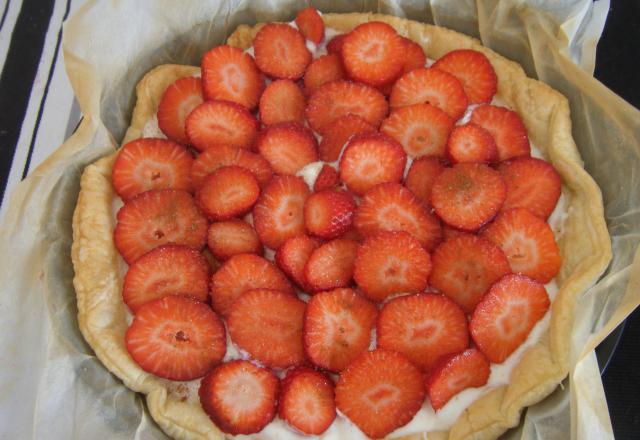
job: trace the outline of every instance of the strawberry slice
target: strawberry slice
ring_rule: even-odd
[[[427,371],[443,356],[459,352],[467,348],[469,340],[467,325],[467,319],[462,309],[452,301],[443,296],[431,294],[419,294],[395,298],[385,304],[380,312],[377,324],[377,341],[378,347],[399,352],[405,355],[417,366]]]
[[[282,384],[279,400],[279,416],[296,430],[309,435],[319,435],[326,431],[333,422],[336,416],[336,411],[334,399],[334,385],[332,381],[327,375],[309,368],[300,367],[288,372]]]
[[[402,74],[405,74],[415,69],[421,68],[425,67],[427,60],[426,55],[423,50],[421,46],[415,42],[405,37],[401,37],[403,44],[403,50],[405,53],[405,60],[402,71]]]
[[[501,163],[498,170],[503,178],[507,187],[507,195],[501,210],[506,210],[514,208],[525,208],[535,215],[546,220],[553,211],[561,194],[561,180],[560,176],[552,165],[543,160],[530,157],[523,157],[514,160]]]
[[[303,211],[305,202],[309,194],[309,188],[302,178],[294,176],[275,176],[271,182],[263,191],[254,208],[253,213],[254,226],[263,244],[272,249],[277,249],[287,239],[305,232]]]
[[[257,366],[248,361],[236,360],[217,367],[202,380],[199,389],[199,397],[202,408],[209,416],[215,425],[224,432],[233,435],[250,434],[259,432],[272,421],[276,414],[276,404],[279,388],[279,379],[268,370]]]
[[[303,318],[306,304],[289,292],[265,289],[253,289],[245,292],[232,304],[227,317],[227,326],[232,341],[240,348],[267,367],[284,369],[303,362],[304,356],[302,340]]]
[[[361,134],[350,140],[340,160],[340,178],[352,192],[358,195],[362,195],[377,184],[391,182],[400,182],[403,176],[407,158],[402,146],[394,140],[378,133]]]
[[[474,388],[483,386],[487,383],[490,373],[490,365],[488,359],[477,349],[471,348],[447,358],[443,359],[430,373],[426,381],[426,388],[432,407],[437,411],[441,409],[451,398],[467,388]]]
[[[346,77],[340,56],[336,54],[326,54],[312,61],[305,72],[304,79],[305,93],[308,95],[312,94],[319,86],[332,81],[346,79]]]
[[[260,99],[259,108],[260,119],[264,125],[271,125],[283,122],[295,122],[301,124],[304,122],[305,97],[300,87],[293,81],[286,79],[274,81],[268,85]]]
[[[478,125],[472,123],[468,123],[464,125],[454,127],[451,133],[446,146],[446,154],[448,158],[453,164],[467,162],[487,163],[497,160],[498,156],[498,151],[494,140],[490,133]]]
[[[314,364],[329,371],[338,372],[344,370],[354,359],[367,350],[370,344],[372,330],[376,322],[377,310],[374,305],[351,289],[344,288],[319,293],[313,296],[308,303],[305,317],[304,330],[304,346],[307,354]]]
[[[260,195],[260,188],[254,175],[244,168],[237,166],[225,166],[219,168],[212,173],[206,176],[196,195],[198,205],[209,218],[215,221],[225,220],[248,213]]]
[[[304,211],[305,226],[308,232],[316,236],[326,239],[336,238],[340,236],[350,229],[353,219],[353,215],[356,208],[356,204],[352,195],[345,191],[338,191],[329,189],[311,194],[305,202]]]
[[[548,224],[525,209],[515,208],[502,213],[483,231],[482,235],[493,242],[501,248],[509,261],[509,265],[514,273],[519,273],[532,278],[542,283],[547,283],[558,274],[561,264],[560,253],[552,231]]]
[[[501,363],[522,344],[538,321],[544,317],[550,305],[550,301],[544,285],[525,276],[512,274],[504,277],[492,286],[487,294],[475,309],[469,325],[472,338],[479,348],[492,363]]]
[[[358,243],[349,239],[336,239],[323,244],[312,252],[304,268],[304,275],[307,285],[311,291],[317,291],[328,290],[347,286],[352,278]]]
[[[329,54],[334,54],[341,55],[342,48],[345,39],[348,34],[344,32],[343,34],[339,34],[333,37],[327,44],[326,49]]]
[[[250,152],[244,149],[240,149],[232,146],[220,144],[212,146],[198,155],[191,168],[191,180],[195,188],[199,188],[207,175],[224,166],[239,166],[252,172],[257,180],[260,187],[264,188],[271,179],[273,175],[271,167],[267,161],[259,155]]]
[[[154,249],[142,256],[129,267],[124,278],[123,291],[123,300],[134,314],[147,302],[170,295],[177,295],[188,296],[203,302],[208,301],[210,267],[207,261],[201,253],[196,250],[182,246],[166,245]]]
[[[332,123],[328,124],[319,146],[319,155],[321,160],[328,162],[333,162],[338,160],[343,149],[352,137],[362,134],[374,133],[376,131],[374,127],[366,121],[357,115],[350,114],[336,118]]]
[[[205,102],[194,109],[186,119],[186,132],[190,142],[197,150],[203,151],[210,147],[221,144],[225,144],[239,148],[250,148],[254,142],[259,125],[256,119],[245,107],[231,102],[214,100]]]
[[[374,86],[380,86],[393,80],[399,76],[402,71],[406,58],[403,40],[390,25],[380,22],[367,22],[359,25],[350,32],[344,40],[341,51],[343,62],[349,76],[355,80]]]
[[[299,286],[306,291],[308,290],[304,276],[304,268],[312,252],[320,246],[321,242],[317,239],[308,236],[303,234],[287,239],[278,249],[275,254],[275,261],[282,271]]]
[[[321,43],[324,38],[324,23],[322,17],[316,9],[312,7],[308,7],[299,11],[295,19],[295,23],[302,35],[316,45]]]
[[[181,144],[188,144],[189,142],[185,129],[186,118],[194,108],[203,103],[203,92],[200,78],[192,77],[184,77],[178,79],[166,89],[159,103],[157,113],[158,126],[163,133],[170,139]]]
[[[271,263],[263,258],[253,254],[240,254],[229,258],[211,278],[211,295],[213,308],[223,316],[227,316],[234,301],[246,291],[252,289],[272,289],[294,294],[293,288],[285,276]]]
[[[223,100],[237,103],[249,109],[256,107],[265,86],[265,82],[252,57],[240,49],[226,45],[221,45],[209,50],[202,58],[201,62],[203,91],[206,100]]]
[[[404,184],[408,189],[412,191],[415,196],[428,206],[430,206],[430,201],[432,188],[437,176],[445,170],[445,167],[440,159],[432,157],[422,157],[413,161],[405,178]]]
[[[470,231],[475,231],[493,218],[499,211],[506,197],[506,185],[498,172],[483,164],[473,163],[461,163],[445,170],[437,178],[432,188],[431,201],[437,215],[448,224],[459,229]]]
[[[441,240],[441,228],[438,219],[430,213],[424,205],[414,196],[412,192],[400,184],[393,183],[379,184],[366,193],[356,211],[354,219],[354,224],[358,232],[365,237],[369,236],[381,231],[404,231],[410,233],[428,250],[434,249]]]
[[[391,351],[378,349],[361,355],[341,374],[335,389],[337,409],[367,435],[372,438],[382,438],[396,429],[408,423],[420,409],[425,398],[425,389],[421,372],[404,355]]]
[[[314,183],[314,187],[313,189],[316,193],[327,189],[331,189],[335,187],[339,184],[339,175],[336,169],[329,165],[325,164],[322,167]]]
[[[382,231],[372,236],[368,237],[358,249],[354,270],[354,277],[357,284],[365,296],[372,300],[379,302],[394,294],[405,293],[419,293],[427,287],[427,282],[431,268],[431,258],[427,252],[414,237],[404,231],[396,232]]]
[[[457,78],[462,84],[470,104],[478,104],[490,102],[497,90],[497,76],[490,62],[486,56],[480,52],[469,49],[453,50],[436,61],[432,67],[449,73]]]
[[[275,78],[297,80],[302,77],[306,68],[313,58],[307,47],[303,35],[297,30],[287,24],[269,23],[260,28],[253,41],[256,64],[260,70],[271,77]]]
[[[467,313],[471,313],[494,282],[511,272],[508,260],[500,248],[488,240],[477,236],[466,234],[461,234],[442,243],[434,252],[432,260],[433,266],[429,282],[434,287],[461,306]]]
[[[317,145],[317,141],[310,130],[296,123],[281,123],[267,127],[261,132],[256,143],[256,146],[259,152],[270,164],[275,173],[280,174],[295,174],[307,164],[318,160]]]
[[[224,325],[215,313],[205,304],[190,298],[179,296],[167,296],[144,304],[138,310],[125,334],[126,349],[133,359],[144,371],[169,380],[184,381],[192,380],[203,376],[222,360],[226,352],[226,339]]]
[[[317,88],[310,97],[306,109],[306,117],[310,126],[317,132],[324,134],[328,129],[329,124],[341,116],[351,114],[359,116],[374,127],[378,127],[388,113],[388,104],[383,94],[377,90],[364,84],[347,81],[332,81]]]
[[[525,126],[517,113],[508,109],[491,105],[483,105],[476,108],[471,115],[471,122],[481,127],[490,133],[494,140],[497,148],[499,162],[517,157],[530,155],[530,145]]]
[[[262,243],[260,242],[257,234],[251,225],[241,220],[233,219],[226,221],[218,222],[211,224],[208,231],[207,240],[209,249],[215,258],[224,261],[237,254],[250,253],[262,255],[263,251]]]
[[[131,264],[144,254],[158,246],[170,243],[185,246],[199,250],[204,246],[206,240],[207,220],[199,211],[191,195],[185,191],[164,189],[165,190],[151,190],[140,194],[125,203],[123,207],[117,212],[117,223],[114,233],[114,244],[127,263]]]
[[[445,224],[442,229],[443,233],[443,240],[445,241],[454,238],[468,235],[468,232],[463,231],[459,229],[454,228]]]
[[[193,161],[191,154],[183,146],[168,140],[151,138],[131,140],[121,148],[114,163],[112,173],[112,182],[115,190],[123,200],[128,200],[140,193],[153,189],[176,189],[190,191],[192,187],[190,176],[190,171]]]

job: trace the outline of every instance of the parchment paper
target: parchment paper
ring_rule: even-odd
[[[203,52],[222,41],[240,23],[291,19],[306,3],[290,0],[176,2],[172,0],[123,2],[123,1],[88,2],[65,24],[63,44],[66,68],[85,118],[76,133],[22,183],[12,195],[0,232],[0,246],[5,257],[0,269],[0,438],[17,439],[41,438],[60,439],[166,439],[147,414],[140,397],[129,391],[100,364],[78,331],[70,256],[72,215],[78,193],[80,172],[86,165],[114,149],[128,125],[137,81],[152,67],[165,63],[197,64]],[[327,1],[310,2],[324,12],[377,11],[444,26],[481,38],[485,45],[522,64],[529,75],[541,79],[568,96],[571,105],[574,135],[587,169],[602,188],[608,225],[613,243],[613,261],[602,279],[584,295],[578,306],[576,324],[571,335],[573,367],[569,378],[546,400],[526,411],[521,427],[504,435],[510,439],[566,439],[569,431],[572,438],[589,439],[614,438],[593,349],[640,303],[640,113],[592,78],[596,48],[610,3],[606,0],[535,1],[501,0],[434,0],[430,2],[397,0]]]

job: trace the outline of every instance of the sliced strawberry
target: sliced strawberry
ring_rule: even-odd
[[[250,224],[238,219],[233,219],[227,221],[217,222],[210,225],[207,238],[208,247],[214,257],[220,260],[226,260],[235,255],[246,253],[253,253],[261,256],[263,252],[263,247],[256,232]]]
[[[498,156],[498,151],[494,140],[490,133],[478,125],[471,123],[454,127],[451,133],[446,146],[446,155],[453,164],[467,162],[487,163],[497,160]]]
[[[477,349],[471,348],[459,353],[444,359],[438,363],[430,373],[426,381],[426,388],[432,407],[437,411],[441,409],[451,398],[467,388],[474,388],[483,386],[487,383],[490,373],[490,365],[488,359]]]
[[[191,180],[195,188],[199,188],[207,175],[215,171],[220,167],[236,165],[246,169],[252,172],[262,188],[270,181],[273,175],[271,167],[267,161],[259,155],[250,152],[244,149],[240,149],[232,146],[220,144],[222,145],[214,145],[199,154],[193,163],[191,170]]]
[[[471,115],[471,122],[481,127],[490,133],[494,140],[497,148],[499,162],[517,157],[530,155],[530,145],[525,126],[517,113],[508,109],[491,105],[483,105],[476,108]]]
[[[499,211],[506,197],[506,186],[499,173],[486,165],[477,163],[461,163],[445,170],[437,178],[432,188],[431,201],[437,215],[450,226],[469,231],[474,231],[490,221]]]
[[[355,201],[352,195],[345,191],[338,191],[330,189],[311,194],[307,199],[305,203],[304,210],[305,226],[308,232],[316,236],[326,239],[337,238],[346,232],[351,226],[356,205]]]
[[[322,17],[316,9],[312,7],[308,7],[299,11],[295,19],[295,23],[302,35],[315,44],[320,44],[324,37],[324,23]]]
[[[443,296],[430,294],[418,294],[395,298],[385,304],[380,312],[377,324],[377,341],[378,347],[399,352],[408,357],[412,362],[423,370],[427,371],[443,356],[459,352],[467,348],[469,340],[467,325],[467,319],[462,309],[452,301]]]
[[[223,316],[227,316],[234,301],[246,291],[252,289],[272,289],[294,294],[293,288],[285,276],[271,263],[263,258],[253,254],[240,254],[232,257],[224,263],[218,271],[212,276],[211,285],[212,307]]]
[[[306,109],[306,117],[310,126],[317,132],[324,134],[328,129],[329,124],[341,116],[351,114],[359,116],[374,127],[378,127],[388,113],[388,104],[383,94],[377,90],[364,84],[347,81],[332,81],[317,88],[310,97]]]
[[[319,155],[321,160],[328,162],[333,162],[338,160],[345,146],[352,137],[362,134],[374,133],[376,128],[357,115],[350,114],[336,118],[332,123],[328,124],[319,146]]]
[[[365,239],[363,244],[359,246],[354,268],[354,277],[357,284],[365,296],[374,301],[382,301],[391,295],[403,293],[418,293],[426,289],[431,266],[431,258],[427,252],[414,237],[403,231],[394,232],[382,231]]]
[[[406,57],[403,40],[390,25],[380,22],[367,22],[359,25],[350,32],[345,39],[341,50],[341,54],[345,68],[351,78],[358,81],[374,86],[379,86],[389,82],[398,77],[402,71]]]
[[[322,166],[322,167],[315,181],[313,190],[317,192],[333,188],[339,184],[339,175],[337,170],[333,167],[326,164]]]
[[[215,313],[204,303],[182,296],[167,296],[147,303],[139,308],[125,334],[126,349],[133,359],[144,371],[169,380],[184,381],[192,380],[203,376],[222,360],[226,352],[226,339],[224,325]]]
[[[158,125],[161,131],[170,139],[185,145],[189,142],[185,130],[186,119],[193,109],[203,102],[203,95],[201,79],[194,77],[184,77],[177,80],[165,90],[158,106],[157,115]]]
[[[497,76],[490,62],[486,56],[480,52],[469,49],[453,50],[437,60],[433,67],[447,72],[456,77],[462,84],[470,104],[489,103],[497,91]]]
[[[226,45],[221,45],[209,50],[203,57],[201,62],[202,74],[202,86],[206,100],[222,100],[234,102],[244,106],[249,109],[256,107],[265,86],[265,82],[252,57],[240,49]]]
[[[523,157],[510,161],[501,163],[498,169],[507,186],[507,195],[501,210],[506,210],[514,208],[525,208],[545,221],[553,211],[561,194],[561,180],[560,176],[552,165],[543,160],[529,157]]]
[[[198,205],[209,218],[215,221],[225,220],[248,213],[260,195],[260,189],[254,174],[244,168],[235,165],[220,167],[212,173],[206,176],[196,195]]]
[[[425,398],[425,391],[422,374],[404,355],[391,351],[379,349],[360,355],[341,375],[335,389],[337,407],[344,415],[370,438],[382,438],[396,429],[408,423],[420,409]]]
[[[336,411],[334,399],[334,385],[331,379],[323,373],[304,367],[300,367],[288,372],[282,384],[279,400],[279,416],[296,430],[309,435],[319,435],[326,431],[333,422],[336,416]]]
[[[339,34],[333,37],[327,44],[326,49],[329,54],[336,54],[340,55],[341,53],[345,38],[349,34],[345,33],[343,34]]]
[[[434,183],[438,175],[444,171],[445,167],[440,159],[433,157],[422,157],[413,161],[405,178],[404,183],[407,188],[412,191],[415,196],[428,206],[430,206],[431,191]]]
[[[460,230],[444,224],[442,229],[443,233],[443,239],[444,241],[449,240],[456,237],[465,236],[469,234],[468,232]]]
[[[254,226],[263,244],[272,249],[277,249],[287,239],[305,232],[304,223],[304,205],[309,193],[309,188],[303,179],[299,177],[286,175],[274,177],[270,184],[264,189],[254,208],[253,213]]]
[[[511,272],[508,260],[500,248],[488,240],[474,235],[465,234],[445,241],[434,251],[432,260],[433,266],[429,282],[434,287],[461,306],[468,314],[472,313],[475,307],[494,282]]]
[[[405,53],[405,60],[402,71],[402,74],[405,74],[415,69],[421,68],[425,67],[427,60],[426,55],[423,50],[421,46],[415,42],[405,37],[401,37],[403,44],[403,49]]]
[[[263,130],[258,137],[256,144],[257,148],[260,153],[270,164],[275,173],[280,174],[295,174],[307,164],[318,160],[317,145],[317,141],[310,130],[296,123],[282,123],[270,126]]]
[[[512,274],[504,277],[492,286],[488,293],[478,305],[475,310],[469,325],[472,338],[479,348],[492,363],[501,363],[522,344],[538,321],[544,317],[550,305],[550,301],[544,285],[525,276]]]
[[[366,193],[356,211],[354,219],[354,224],[359,233],[365,237],[381,231],[405,231],[412,235],[428,250],[434,249],[441,240],[441,228],[438,219],[430,213],[424,205],[406,188],[399,184],[389,183],[376,186]]]
[[[114,233],[114,242],[119,252],[127,263],[131,264],[144,254],[158,246],[170,243],[185,246],[199,250],[203,247],[206,241],[207,220],[200,212],[190,194],[181,190],[151,190],[140,194],[125,203],[123,207],[117,213],[117,223]]]
[[[266,125],[271,125],[283,122],[295,122],[300,124],[304,123],[305,97],[300,87],[294,82],[287,79],[273,81],[268,85],[261,97],[259,105],[260,120]]]
[[[286,24],[270,23],[263,26],[254,37],[253,44],[256,62],[260,70],[266,74],[275,78],[296,80],[302,77],[307,66],[312,61],[312,56],[307,48],[303,35],[297,30]]]
[[[308,287],[313,291],[317,291],[328,290],[347,286],[352,278],[358,243],[352,240],[346,239],[336,239],[323,244],[312,252],[304,268],[304,276]]]
[[[276,414],[276,405],[279,388],[279,379],[268,370],[257,366],[248,361],[236,360],[222,365],[216,368],[201,381],[199,392],[201,406],[216,426],[226,433],[233,435],[258,433],[272,421]]]
[[[517,208],[502,212],[491,225],[485,229],[482,234],[501,248],[509,261],[509,265],[514,273],[519,273],[532,278],[542,283],[547,283],[558,274],[561,264],[561,256],[552,231],[548,224],[525,209]]]
[[[225,144],[239,148],[250,148],[256,137],[259,124],[253,115],[244,107],[238,104],[225,101],[207,101],[195,108],[186,119],[186,132],[191,144],[200,151],[219,144]]]
[[[304,276],[304,268],[312,252],[320,246],[321,242],[317,239],[308,236],[303,234],[287,239],[278,249],[275,254],[275,260],[280,269],[305,291],[308,290]]]
[[[305,72],[304,79],[305,92],[308,96],[320,86],[326,83],[333,81],[345,79],[346,77],[340,56],[336,54],[326,54],[312,61]]]
[[[358,195],[362,195],[377,184],[391,182],[401,182],[406,164],[407,157],[401,145],[391,138],[377,133],[361,134],[350,140],[340,160],[340,178],[352,192]]]

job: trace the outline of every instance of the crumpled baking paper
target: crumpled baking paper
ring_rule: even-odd
[[[77,131],[13,191],[0,232],[0,245],[5,259],[0,271],[0,438],[23,439],[76,439],[99,438],[122,439],[166,439],[145,410],[141,397],[126,389],[95,357],[77,329],[75,296],[72,284],[73,271],[70,258],[71,219],[79,188],[79,177],[85,165],[114,150],[125,132],[131,113],[136,82],[151,68],[162,63],[198,64],[200,56],[210,47],[222,43],[238,24],[290,19],[308,3],[290,0],[176,2],[171,0],[87,2],[65,25],[63,46],[66,68],[84,116]],[[320,0],[309,3],[325,12],[351,12],[376,11],[444,26],[481,38],[484,44],[521,64],[529,75],[550,84],[570,99],[574,135],[586,168],[602,189],[606,218],[613,245],[613,260],[601,280],[583,295],[577,306],[572,358],[575,364],[568,379],[547,399],[525,411],[521,426],[504,434],[507,439],[567,439],[607,439],[613,436],[594,349],[640,302],[640,113],[593,78],[595,51],[609,7],[609,0],[571,0],[435,0],[429,1],[389,0],[334,1]]]

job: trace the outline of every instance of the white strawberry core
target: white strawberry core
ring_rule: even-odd
[[[398,388],[386,383],[378,383],[363,394],[362,398],[371,408],[373,412],[379,412],[393,406],[394,402],[397,402],[400,397],[401,392]]]
[[[241,374],[236,375],[228,380],[225,384],[220,394],[220,398],[224,406],[231,409],[233,419],[238,421],[249,415],[259,408],[264,398],[263,388],[261,382],[250,374]]]

